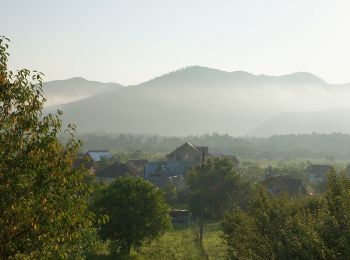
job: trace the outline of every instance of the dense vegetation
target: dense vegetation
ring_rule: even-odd
[[[109,134],[99,133],[93,134],[86,134],[79,136],[84,140],[83,149],[94,149],[99,148],[110,149],[115,151],[130,152],[138,151],[151,152],[158,152],[167,153],[187,141],[199,145],[205,144],[213,151],[218,151],[233,154],[244,160],[269,159],[282,159],[286,160],[301,159],[326,159],[330,161],[334,159],[350,159],[350,154],[349,150],[350,144],[350,135],[337,133],[331,134],[320,134],[286,135],[274,136],[266,138],[233,137],[228,135],[208,134],[198,136],[176,137],[163,137],[155,135]]]
[[[321,197],[305,198],[292,198],[284,196],[273,197],[267,194],[265,190],[257,186],[246,210],[236,209],[227,213],[223,222],[223,228],[228,246],[228,256],[232,259],[349,259],[350,251],[348,244],[350,237],[350,180],[344,176],[337,176],[334,170],[328,176],[326,192]]]
[[[92,225],[93,215],[88,209],[88,199],[92,191],[87,171],[72,168],[72,162],[79,144],[73,137],[73,127],[68,127],[66,142],[62,144],[58,138],[61,132],[61,121],[58,115],[50,115],[42,117],[43,102],[41,74],[22,69],[15,74],[8,70],[7,63],[8,56],[7,49],[8,39],[1,37],[0,42],[0,183],[0,259],[17,258],[64,258],[81,256],[89,245],[87,237],[93,233]]]

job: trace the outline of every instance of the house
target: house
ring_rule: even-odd
[[[192,165],[193,166],[200,166],[206,159],[210,158],[227,159],[231,161],[236,166],[240,165],[238,160],[235,156],[227,154],[223,152],[209,152],[209,150],[207,146],[196,146],[188,142],[186,142],[186,143],[179,147],[175,150],[167,155],[167,161],[173,161],[186,162]]]
[[[147,162],[144,167],[144,178],[149,181],[160,187],[165,187],[166,183],[170,182],[174,182],[177,184],[175,186],[180,189],[185,189],[186,185],[184,179],[186,175],[191,168],[199,166],[208,158],[216,158],[223,159],[225,158],[230,160],[237,166],[239,162],[236,157],[231,155],[227,155],[223,153],[209,153],[209,150],[207,146],[196,146],[188,142],[185,143],[167,155],[167,161]]]
[[[331,165],[322,165],[315,164],[308,166],[305,170],[305,172],[309,178],[309,181],[312,183],[319,183],[324,181],[328,172],[333,168]]]
[[[295,178],[289,175],[280,175],[278,176],[268,177],[263,181],[259,183],[264,186],[265,186],[268,191],[271,195],[278,195],[284,193],[285,193],[291,196],[300,195],[308,195],[312,196],[314,193],[313,189],[308,185],[304,185],[302,180],[300,179]]]
[[[167,155],[167,161],[185,162],[193,166],[198,166],[207,158],[208,154],[208,147],[206,146],[195,146],[188,142],[186,142],[186,143],[179,147],[175,150]]]
[[[139,176],[138,172],[134,169],[130,167],[126,164],[118,162],[116,162],[111,165],[104,168],[96,172],[96,181],[101,182],[109,183],[113,181],[116,177],[120,177],[128,175],[135,177]]]

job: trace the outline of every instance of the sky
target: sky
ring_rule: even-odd
[[[22,68],[36,69],[43,72],[46,80],[64,79],[79,76],[87,79],[105,82],[115,82],[126,85],[137,84],[173,70],[191,65],[199,65],[229,71],[242,70],[257,74],[279,75],[302,71],[314,73],[330,83],[341,83],[350,82],[350,0],[179,0],[59,0],[0,0],[1,10],[0,34],[11,39],[10,50],[10,67],[14,70]]]

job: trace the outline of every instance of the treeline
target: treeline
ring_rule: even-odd
[[[197,145],[205,145],[209,146],[211,151],[223,152],[235,155],[242,159],[284,159],[288,160],[299,159],[348,159],[350,156],[350,135],[338,133],[328,134],[319,134],[315,133],[311,134],[293,135],[278,135],[267,138],[235,137],[226,134],[222,135],[215,133],[196,136],[176,137],[167,137],[155,135],[114,134],[99,133],[81,134],[79,137],[83,142],[83,149],[108,149],[116,151],[137,151],[162,152],[167,153],[187,141]]]

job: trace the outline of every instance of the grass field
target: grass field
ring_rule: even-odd
[[[187,226],[175,225],[172,230],[167,232],[164,236],[148,245],[141,248],[140,252],[135,255],[135,259],[148,259],[162,260],[175,259],[206,259],[200,247],[199,242],[196,235],[196,231],[197,231],[195,226]]]
[[[198,226],[194,225],[174,225],[172,229],[167,232],[160,238],[141,248],[139,252],[133,251],[130,257],[123,259],[142,260],[180,260],[225,259],[225,255],[226,249],[225,242],[221,237],[221,232],[219,223],[207,223],[204,228],[204,232],[203,247],[201,247],[198,238]],[[117,259],[105,251],[100,255],[89,258],[90,259]]]
[[[220,224],[216,222],[214,223],[207,223],[204,227],[203,247],[207,255],[209,260],[219,259],[226,259],[226,245],[225,241],[222,237],[222,232],[220,228]]]

